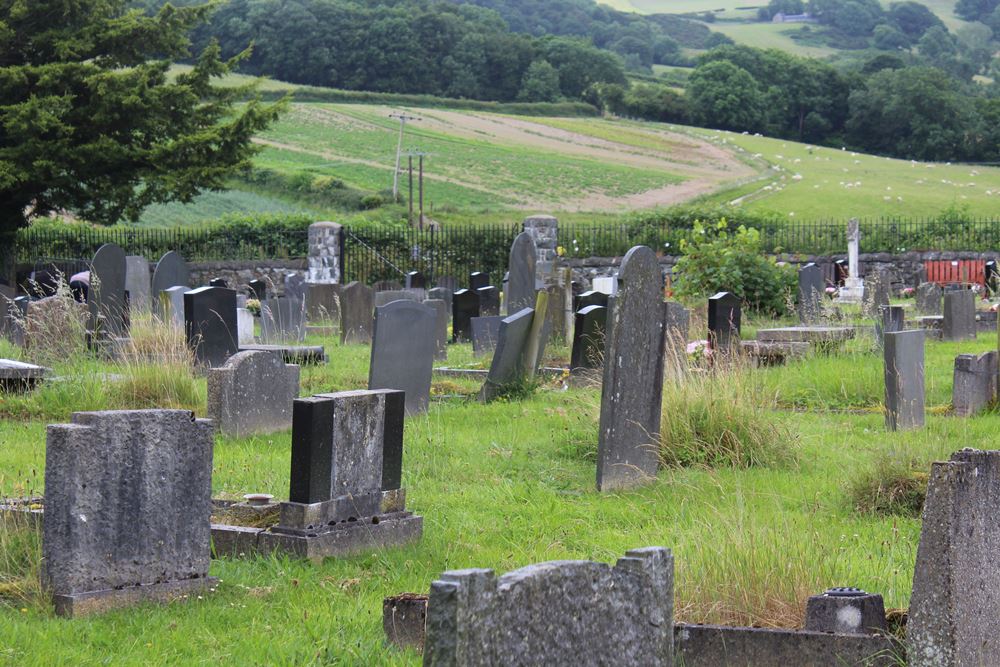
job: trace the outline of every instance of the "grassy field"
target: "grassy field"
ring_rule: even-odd
[[[748,23],[740,22],[724,22],[720,21],[710,25],[712,30],[725,34],[738,43],[758,48],[775,48],[804,57],[824,58],[837,53],[838,49],[827,46],[820,46],[803,44],[791,38],[791,34],[797,32],[801,29],[801,25],[789,24],[779,24],[759,22]]]
[[[137,224],[144,226],[172,227],[192,225],[215,220],[226,214],[235,213],[285,213],[310,212],[309,207],[259,193],[234,189],[221,192],[207,192],[200,195],[189,204],[176,203],[151,205],[143,212]]]
[[[784,462],[736,470],[726,466],[666,468],[654,484],[635,491],[601,495],[594,490],[598,389],[564,387],[559,379],[549,382],[524,399],[483,406],[467,398],[477,387],[469,381],[436,380],[430,414],[407,420],[403,476],[411,509],[425,517],[425,536],[420,544],[311,565],[282,558],[213,561],[210,573],[223,581],[210,595],[165,607],[146,606],[73,621],[55,619],[37,590],[38,541],[30,532],[0,528],[0,663],[15,665],[88,664],[419,664],[419,655],[385,647],[381,627],[381,599],[404,591],[421,592],[445,569],[489,566],[501,572],[542,560],[580,558],[612,562],[628,548],[647,545],[671,546],[677,560],[676,614],[680,620],[769,625],[799,625],[806,597],[833,585],[852,585],[884,594],[889,609],[907,606],[920,521],[912,516],[859,514],[853,507],[851,486],[889,459],[926,472],[929,462],[970,444],[989,443],[1000,424],[996,413],[964,420],[947,416],[953,355],[995,348],[995,334],[982,334],[976,343],[927,343],[928,425],[910,433],[885,433],[881,413],[881,361],[868,337],[854,341],[839,355],[809,358],[788,366],[691,380],[666,392],[665,411],[722,410],[719,398],[737,393],[757,406],[752,420],[785,454]],[[71,381],[49,384],[30,397],[0,396],[0,494],[18,497],[43,491],[45,424],[65,421],[73,410],[159,406],[186,407],[204,415],[205,382],[184,369],[123,367],[76,357],[55,361],[55,371]],[[216,439],[213,480],[214,495],[236,499],[248,491],[287,496],[290,434],[262,437]],[[314,339],[328,347],[329,365],[303,369],[302,394],[365,387],[369,349],[365,346],[341,346],[333,339]],[[473,364],[468,346],[452,346],[448,364]],[[566,347],[550,348],[549,363],[565,361]],[[21,352],[0,341],[0,357],[18,357]],[[107,382],[106,372],[122,375],[124,382]],[[746,331],[768,323],[749,321]]]

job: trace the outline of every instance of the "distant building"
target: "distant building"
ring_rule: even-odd
[[[792,14],[790,15],[779,12],[772,17],[772,23],[817,23],[818,21],[814,16],[808,13],[802,14]]]

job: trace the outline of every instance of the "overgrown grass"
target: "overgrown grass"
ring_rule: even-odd
[[[848,493],[854,511],[864,514],[897,515],[918,518],[921,513],[927,490],[928,476],[928,462],[917,462],[913,457],[901,452],[880,452],[871,467],[860,472],[849,484]]]

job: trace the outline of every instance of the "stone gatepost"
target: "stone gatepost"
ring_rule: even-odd
[[[308,268],[306,282],[313,283],[340,283],[342,276],[342,250],[341,245],[342,225],[327,221],[320,221],[309,226],[308,235]]]
[[[530,235],[535,244],[537,254],[536,275],[537,280],[543,284],[550,284],[555,277],[554,272],[558,257],[557,251],[558,243],[558,222],[555,217],[548,215],[538,215],[525,218],[523,222],[523,231]]]

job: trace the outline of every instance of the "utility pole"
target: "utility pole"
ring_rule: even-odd
[[[408,219],[411,226],[413,222],[413,157],[418,157],[418,168],[419,172],[418,179],[418,201],[419,227],[423,229],[423,203],[424,197],[423,178],[424,168],[423,170],[424,157],[430,155],[429,153],[411,150],[406,153],[409,161],[409,215]]]
[[[404,130],[406,122],[412,120],[423,120],[415,116],[410,116],[404,113],[391,113],[388,117],[400,120],[400,126],[397,145],[394,174],[393,183],[393,194],[394,202],[398,195],[398,187],[401,151]]]
[[[411,153],[408,157],[409,194],[408,217],[408,224],[412,227],[413,219],[412,221],[413,213],[413,156]]]

